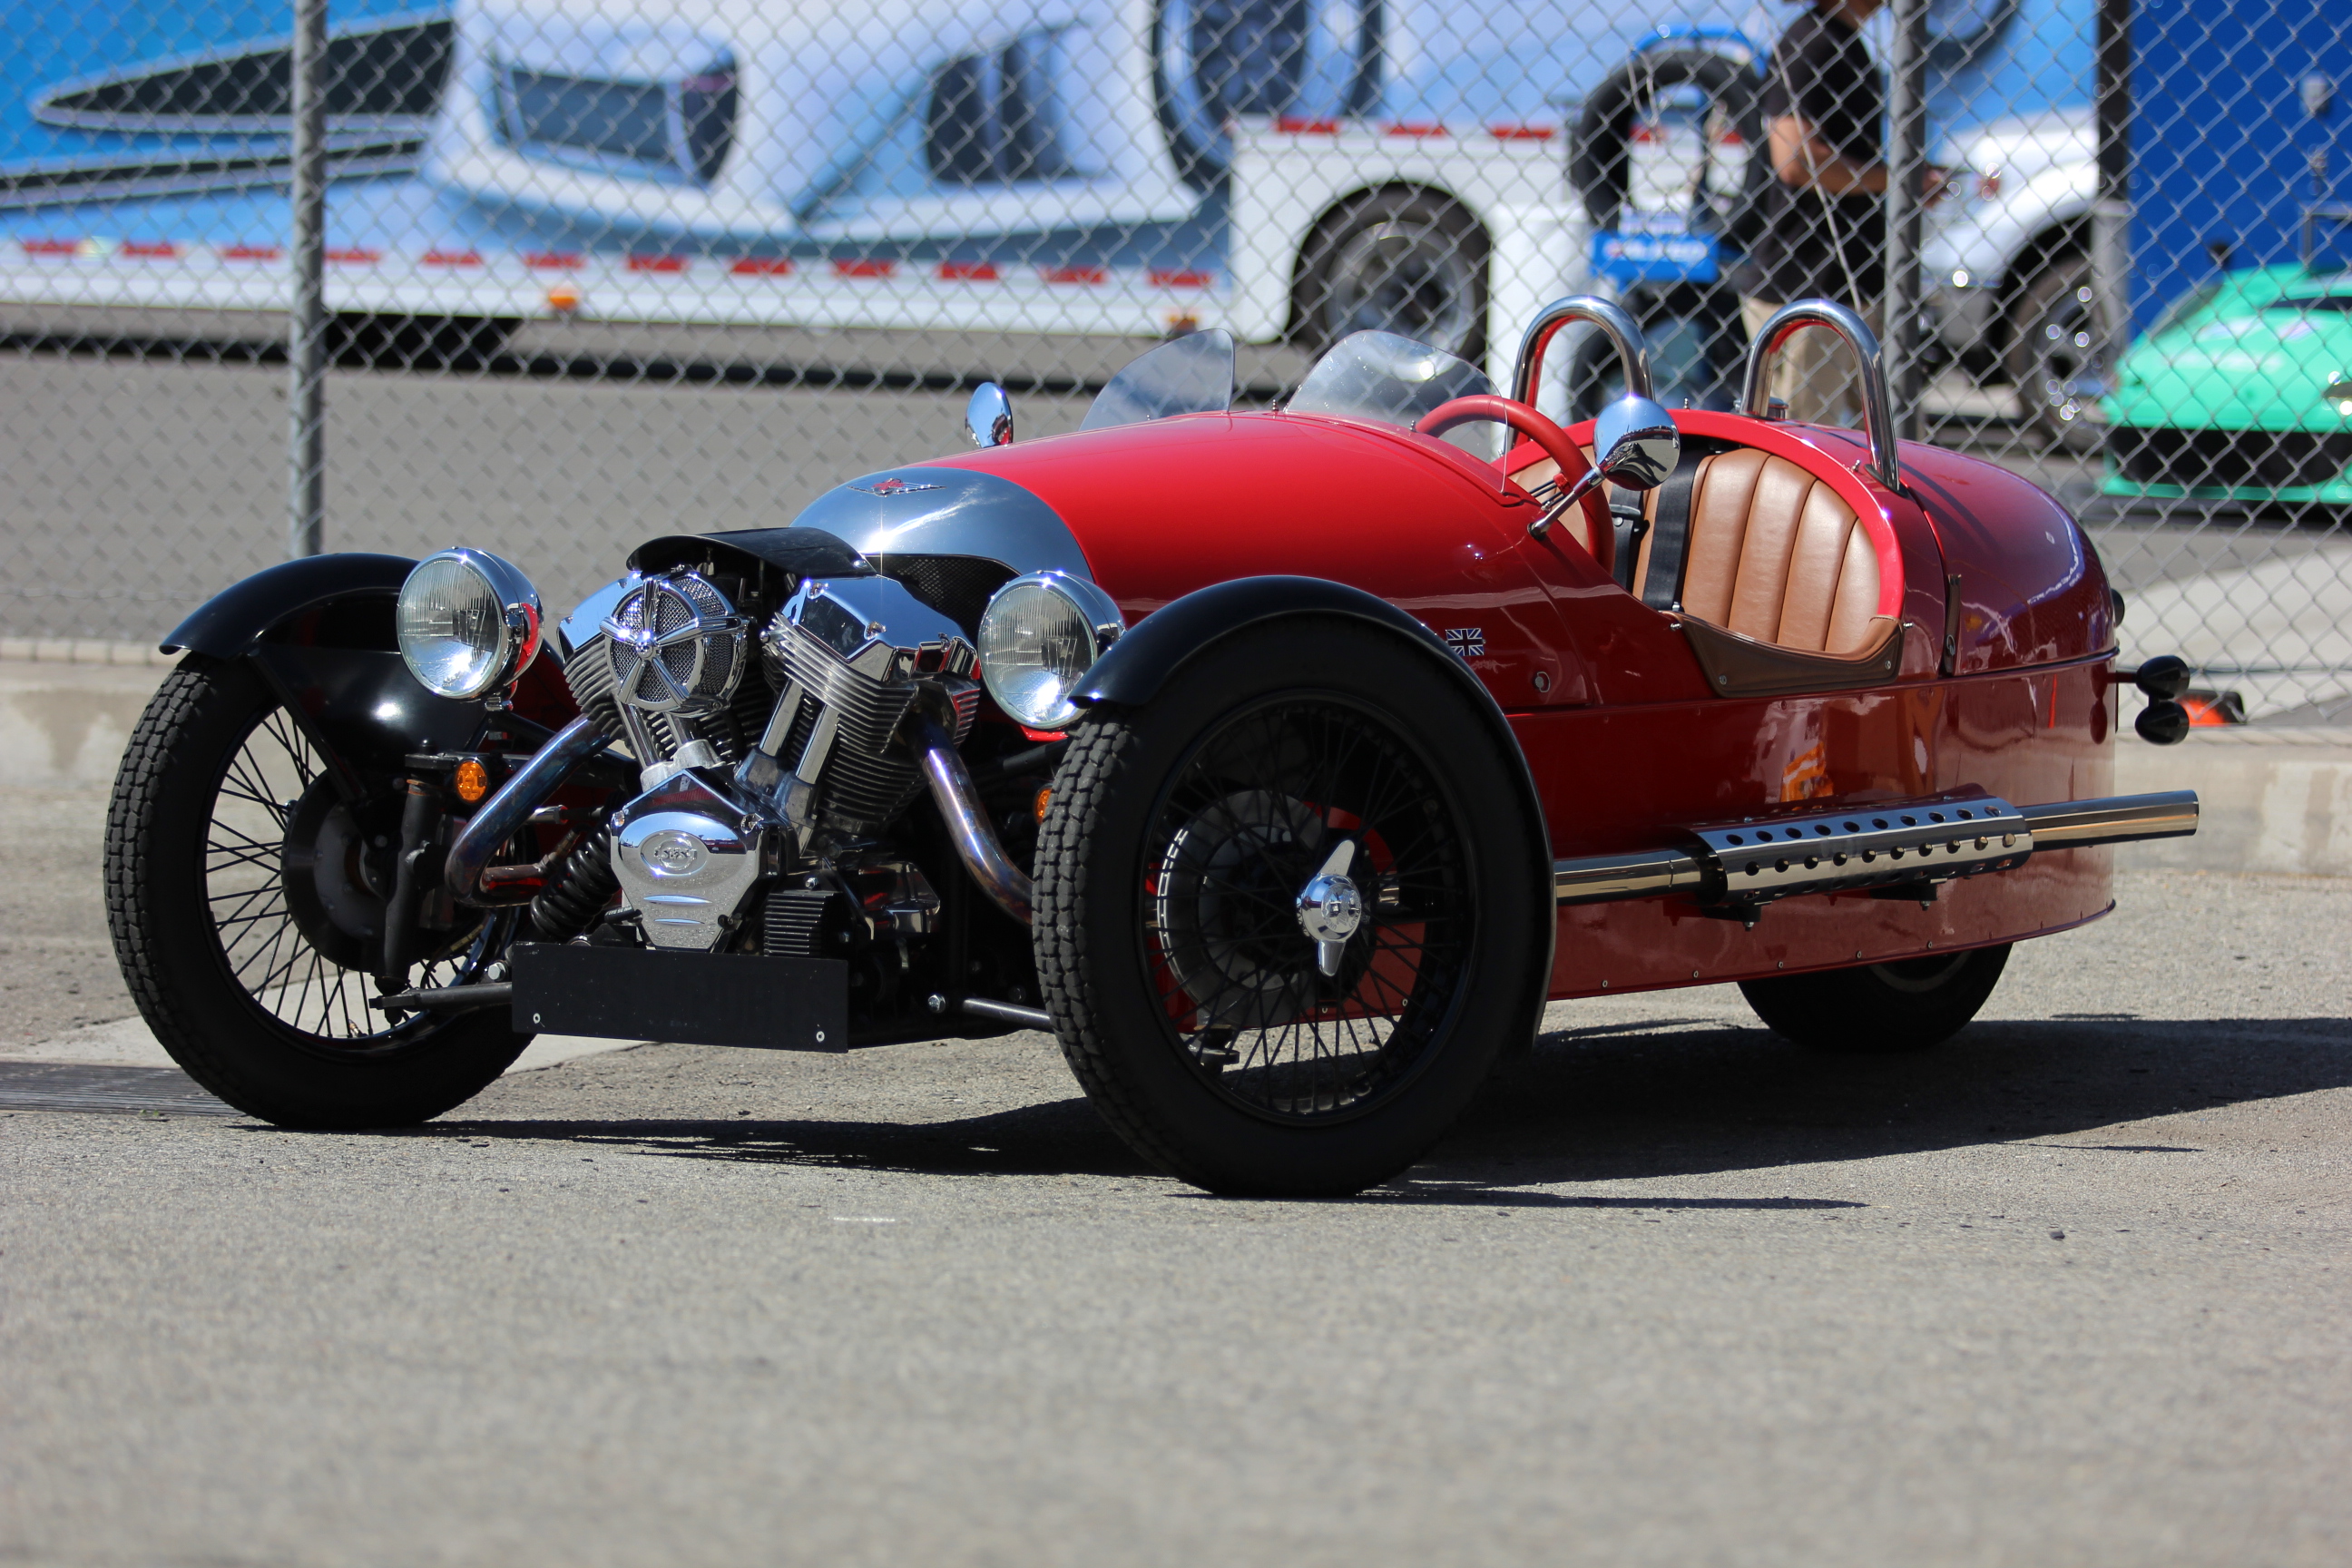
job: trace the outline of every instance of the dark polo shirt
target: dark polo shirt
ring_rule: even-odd
[[[1831,198],[1811,188],[1794,188],[1775,178],[1762,193],[1763,233],[1734,282],[1743,294],[1780,303],[1819,295],[1861,307],[1874,303],[1884,289],[1885,221],[1882,197],[1862,193]],[[1765,123],[1792,113],[1811,124],[1819,137],[1853,164],[1869,164],[1884,159],[1884,89],[1880,73],[1858,31],[1811,10],[1790,25],[1774,49],[1761,100]]]

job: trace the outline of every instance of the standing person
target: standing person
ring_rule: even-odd
[[[1789,26],[1773,50],[1761,99],[1772,175],[1761,196],[1761,231],[1734,280],[1740,292],[1743,323],[1751,341],[1776,310],[1791,300],[1820,297],[1844,302],[1881,333],[1885,226],[1883,197],[1887,187],[1883,80],[1860,31],[1884,0],[1811,0],[1807,12]],[[1853,426],[1862,422],[1861,391],[1851,357],[1832,332],[1808,328],[1782,346],[1770,392],[1786,402],[1795,420]],[[1929,169],[1922,195],[1931,202],[1942,187],[1944,171]]]

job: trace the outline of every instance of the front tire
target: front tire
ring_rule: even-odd
[[[497,1078],[532,1037],[509,1028],[504,1008],[396,1023],[367,1004],[384,986],[371,972],[383,904],[383,806],[364,801],[355,812],[325,780],[321,759],[251,667],[193,656],[165,679],[134,730],[110,799],[105,857],[106,905],[116,952],[134,1003],[163,1047],[201,1086],[243,1111],[286,1127],[341,1129],[415,1124],[462,1103]],[[507,928],[498,916],[430,936],[408,983],[448,986],[477,979],[502,956]]]
[[[1949,1038],[1969,1023],[1990,996],[2005,967],[2011,944],[2000,944],[1957,952],[1808,974],[1741,982],[1740,989],[1753,1009],[1774,1032],[1810,1048],[1840,1054],[1883,1055],[1927,1049]]]
[[[1391,635],[1318,616],[1239,634],[1192,660],[1149,705],[1084,720],[1060,769],[1039,844],[1035,934],[1040,978],[1066,1058],[1095,1107],[1133,1148],[1170,1173],[1213,1192],[1309,1195],[1353,1194],[1415,1161],[1469,1102],[1504,1047],[1533,1037],[1548,979],[1542,842],[1511,779],[1516,763],[1444,671]],[[1361,922],[1318,945],[1298,900],[1335,866]]]

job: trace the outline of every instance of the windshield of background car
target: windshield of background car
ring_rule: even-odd
[[[1360,331],[1340,341],[1317,362],[1286,405],[1292,412],[1333,415],[1411,428],[1428,412],[1458,396],[1496,392],[1490,380],[1471,364],[1445,352],[1397,334],[1378,331]],[[1507,428],[1496,422],[1479,421],[1448,431],[1442,438],[1482,459],[1492,461],[1502,454]]]
[[[1097,396],[1078,428],[1087,430],[1129,425],[1177,414],[1225,411],[1235,395],[1235,348],[1232,335],[1220,328],[1192,332],[1148,352],[1118,373]]]

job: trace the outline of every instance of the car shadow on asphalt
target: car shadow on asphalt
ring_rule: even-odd
[[[1353,1201],[1590,1207],[1843,1207],[1844,1201],[1805,1197],[1617,1197],[1524,1190],[1614,1181],[1721,1174],[1934,1151],[2067,1139],[2064,1147],[2161,1158],[2199,1151],[2194,1136],[2130,1136],[2087,1143],[2078,1136],[2102,1128],[2352,1085],[2352,1023],[2342,1018],[2154,1020],[2113,1014],[1979,1023],[1935,1050],[1871,1058],[1806,1052],[1758,1027],[1726,1027],[1711,1020],[1664,1020],[1546,1033],[1528,1056],[1508,1063],[1444,1141],[1407,1174]],[[401,1135],[447,1139],[562,1141],[671,1158],[920,1174],[1152,1176],[1076,1096],[987,1114],[929,1122],[810,1119],[443,1120]]]
[[[1145,1176],[1154,1173],[1149,1163],[1129,1152],[1080,1096],[952,1121],[919,1122],[821,1119],[519,1121],[446,1119],[402,1132],[399,1136],[566,1142],[643,1154],[746,1164],[778,1164],[910,1174]]]
[[[2064,1138],[2066,1147],[2157,1156],[2198,1152],[2196,1137],[2130,1135],[2088,1143],[2080,1135],[2105,1128],[2352,1085],[2352,1022],[2342,1018],[2159,1020],[2102,1014],[2027,1021],[1983,1020],[1933,1050],[1878,1056],[1836,1056],[1803,1050],[1759,1028],[1711,1027],[1664,1033],[1547,1035],[1529,1057],[1507,1065],[1438,1151],[1406,1180],[1519,1186],[1702,1175]]]

